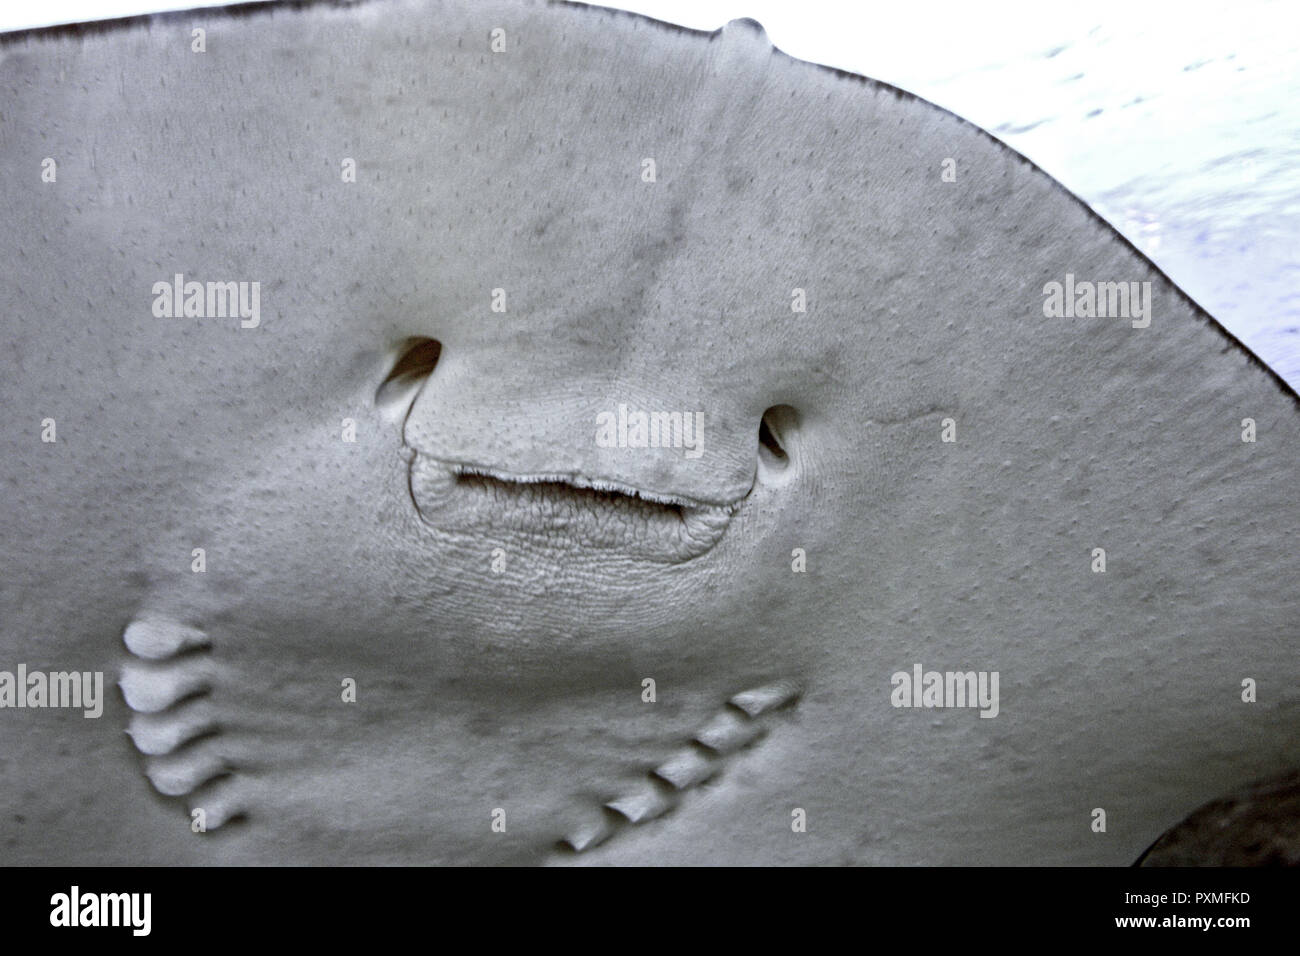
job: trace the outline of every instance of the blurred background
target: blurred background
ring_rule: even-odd
[[[1298,391],[1300,387],[1300,4],[1292,0],[1236,0],[1232,2],[1101,0],[1081,4],[1048,0],[881,2],[874,0],[615,0],[603,3],[706,31],[745,15],[761,21],[774,44],[795,57],[847,69],[894,84],[965,117],[1026,155],[1095,209]],[[0,6],[0,31],[204,6],[199,0],[8,0]]]

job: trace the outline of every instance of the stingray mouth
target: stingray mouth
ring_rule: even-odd
[[[645,491],[618,483],[576,475],[514,475],[469,464],[441,461],[408,447],[410,497],[423,524],[444,532],[525,538],[533,547],[613,551],[644,560],[678,563],[702,556],[722,538],[739,504],[715,505]]]

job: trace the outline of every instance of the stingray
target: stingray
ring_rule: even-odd
[[[975,126],[887,84],[789,58],[747,19],[706,34],[619,12],[566,4],[376,0],[207,10],[10,34],[0,44],[0,152],[4,167],[3,541],[0,545],[0,669],[105,674],[118,684],[97,720],[71,708],[3,709],[0,842],[7,862],[1127,864],[1198,804],[1294,764],[1299,711],[1298,397],[1106,223],[1030,162]]]

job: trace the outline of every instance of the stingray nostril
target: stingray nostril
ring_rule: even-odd
[[[760,421],[759,439],[760,447],[779,460],[786,460],[788,456],[778,440],[773,434],[766,416]]]
[[[760,463],[769,471],[778,472],[788,467],[793,449],[792,441],[798,425],[798,413],[789,405],[777,405],[766,410],[760,420],[758,450]]]
[[[409,376],[427,376],[437,364],[442,347],[440,342],[434,339],[425,337],[413,337],[405,340],[399,347],[399,357],[389,374],[387,381]]]
[[[388,374],[375,392],[375,406],[384,411],[405,410],[422,384],[436,367],[443,347],[438,340],[426,337],[411,337],[400,342],[394,351],[397,357]]]

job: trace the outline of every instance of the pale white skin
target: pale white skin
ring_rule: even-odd
[[[169,620],[203,630],[209,649],[147,669],[161,683],[192,667],[210,692],[192,705],[217,733],[144,759],[123,733],[133,709],[114,696],[98,722],[65,712],[24,712],[0,781],[0,800],[26,822],[0,821],[11,861],[1130,863],[1168,824],[1237,781],[1280,771],[1296,748],[1297,401],[1112,231],[1051,180],[976,128],[907,95],[784,57],[746,22],[711,37],[597,9],[405,1],[207,19],[207,53],[190,52],[188,18],[10,43],[0,58],[8,163],[33,169],[32,181],[3,186],[12,209],[0,306],[15,346],[4,359],[4,661],[128,673],[140,664],[121,639],[132,620]],[[781,680],[797,682],[803,695],[657,821],[625,826],[577,857],[555,843],[605,817],[600,804],[636,790],[737,692]],[[409,462],[457,462],[510,477],[561,476],[735,512],[705,549],[665,545],[645,511],[587,509],[563,494],[536,508],[460,486],[443,502]],[[620,403],[706,413],[705,454],[597,447],[593,416]],[[1000,715],[890,707],[890,674],[912,667],[1000,672]],[[151,286],[173,276],[262,281],[262,322],[153,317]],[[1065,276],[1153,283],[1154,321],[1043,318],[1042,287]],[[439,365],[407,402],[375,403],[375,392],[411,335],[442,341]],[[759,454],[759,419],[777,404],[798,409],[784,469]],[[247,819],[193,835],[188,808]],[[58,183],[38,183],[45,155],[59,158]],[[180,781],[181,799],[157,796],[149,781]],[[1259,680],[1259,703],[1241,703],[1244,677]],[[38,442],[45,416],[58,421],[58,442]],[[1091,572],[1092,548],[1107,548],[1107,573]],[[1258,422],[1258,442],[1240,441],[1244,417]],[[808,312],[791,312],[792,289],[806,289]],[[957,442],[940,442],[942,419],[956,421]],[[341,180],[343,157],[357,160],[357,182]],[[807,811],[807,833],[791,832],[793,809]]]

